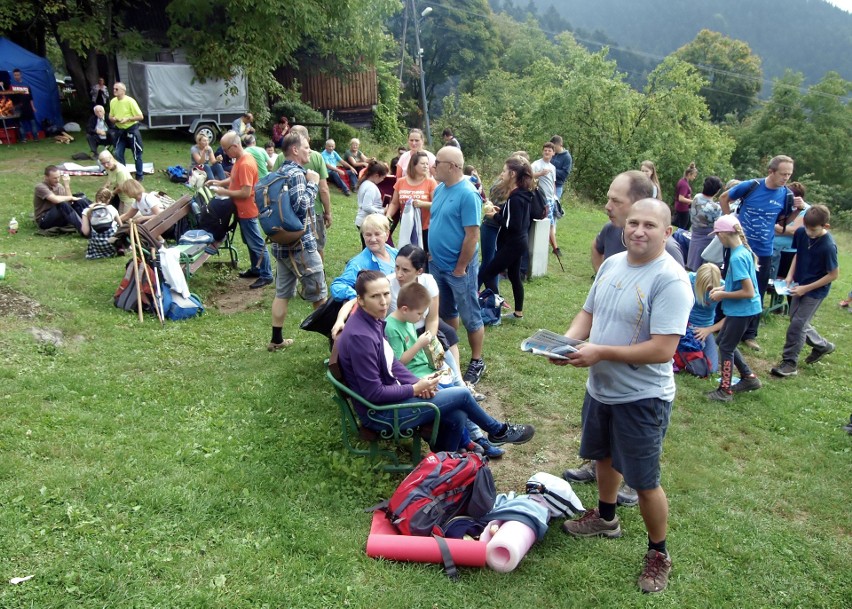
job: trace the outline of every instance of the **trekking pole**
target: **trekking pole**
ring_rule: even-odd
[[[139,247],[140,259],[142,260],[144,275],[151,289],[154,308],[158,318],[161,321],[161,327],[164,323],[163,313],[156,297],[156,291],[154,286],[148,269],[148,265],[145,259],[144,253],[138,231],[138,226],[134,223],[131,230],[135,231],[136,241]]]
[[[134,268],[134,277],[137,294],[137,310],[140,323],[144,321],[142,305],[141,290],[141,281],[139,276],[139,272],[136,246],[133,228],[135,224],[132,219],[129,222],[129,229],[131,246]]]
[[[157,261],[157,249],[152,249],[152,259],[154,262],[155,290],[155,298],[159,304],[161,326],[164,325],[164,307],[162,293],[162,289],[160,284]]]
[[[565,269],[561,259],[561,254],[554,252],[554,254],[557,258],[557,262],[558,261],[563,272],[565,272]]]

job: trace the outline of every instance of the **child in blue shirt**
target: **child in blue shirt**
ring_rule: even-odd
[[[762,311],[761,299],[757,291],[756,261],[755,256],[749,247],[738,219],[733,215],[725,215],[715,221],[713,234],[717,234],[724,248],[731,251],[724,286],[711,289],[709,296],[712,301],[720,302],[725,319],[718,337],[719,358],[721,378],[720,386],[715,390],[706,394],[709,399],[717,401],[728,402],[732,401],[734,392],[740,393],[759,389],[761,384],[742,356],[737,347],[748,327],[750,319]],[[732,370],[735,365],[742,379],[736,384],[732,386]]]
[[[828,230],[830,217],[829,209],[823,205],[813,205],[804,214],[804,226],[797,229],[793,237],[793,247],[796,252],[787,275],[787,282],[792,300],[790,307],[790,320],[780,365],[771,369],[771,374],[782,378],[796,375],[799,355],[806,342],[813,348],[805,361],[810,365],[835,350],[835,345],[821,336],[810,322],[819,307],[829,292],[831,283],[839,277],[837,246]]]
[[[698,267],[697,272],[689,272],[688,275],[692,284],[695,302],[689,316],[688,327],[692,328],[694,337],[703,343],[703,351],[710,364],[709,372],[714,373],[718,371],[719,365],[719,355],[714,333],[719,331],[723,326],[724,318],[717,323],[715,319],[718,303],[710,298],[710,291],[721,285],[721,274],[718,266],[711,263],[706,263]]]

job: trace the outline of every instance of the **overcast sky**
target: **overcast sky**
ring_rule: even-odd
[[[825,0],[833,5],[838,7],[848,12],[852,13],[852,0]]]

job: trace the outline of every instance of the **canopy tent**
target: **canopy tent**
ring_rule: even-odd
[[[0,38],[0,72],[5,71],[12,77],[12,71],[16,68],[21,69],[23,81],[30,89],[36,111],[36,118],[40,127],[43,120],[47,119],[61,128],[64,124],[61,111],[61,104],[53,68],[49,61],[19,46],[6,38]]]

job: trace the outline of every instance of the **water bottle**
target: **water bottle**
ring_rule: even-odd
[[[19,224],[14,216],[9,223],[9,233],[13,235],[17,233]]]

